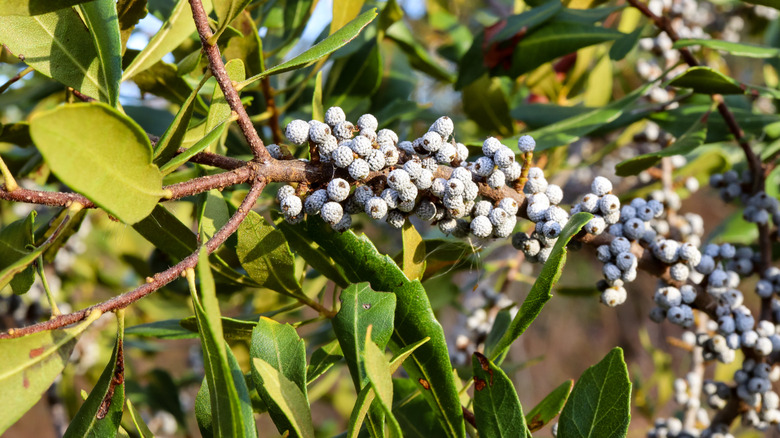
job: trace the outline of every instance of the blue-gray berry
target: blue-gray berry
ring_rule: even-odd
[[[355,127],[350,121],[344,121],[339,123],[332,128],[332,134],[340,141],[351,139],[355,131]]]
[[[356,180],[362,180],[368,177],[370,173],[370,167],[367,161],[361,158],[357,158],[348,166],[348,170],[350,177]]]
[[[350,190],[350,186],[348,182],[341,178],[335,178],[329,182],[327,186],[327,190],[328,196],[331,201],[340,202],[345,200],[349,195]]]
[[[309,138],[309,132],[310,128],[309,123],[303,120],[297,119],[292,121],[286,126],[285,131],[286,136],[289,141],[296,145],[301,145],[306,144]]]
[[[513,216],[517,215],[519,208],[519,206],[514,198],[504,198],[499,201],[498,206],[503,209],[508,213]]]
[[[477,175],[482,177],[486,177],[490,175],[495,167],[493,160],[489,157],[484,156],[479,158],[473,163],[472,171]]]
[[[369,129],[375,131],[378,129],[378,123],[377,118],[370,114],[364,114],[357,120],[357,125],[360,130]]]
[[[482,150],[484,155],[492,158],[496,151],[497,151],[504,146],[499,140],[493,137],[488,137],[483,143]]]
[[[602,176],[597,176],[593,181],[591,185],[591,191],[598,196],[604,196],[612,191],[612,183],[606,178]]]
[[[342,108],[335,106],[330,108],[325,112],[324,119],[325,123],[326,123],[332,127],[337,125],[342,122],[346,121],[346,117],[345,113]]]
[[[503,168],[511,165],[515,160],[515,154],[509,147],[503,146],[497,150],[494,154],[492,158],[496,165]]]
[[[319,214],[322,207],[324,203],[328,201],[328,195],[326,189],[319,189],[314,192],[307,197],[304,203],[304,209],[307,214],[314,215]]]
[[[504,173],[499,169],[494,169],[492,173],[488,176],[487,181],[488,186],[494,189],[499,189],[504,186],[506,181],[506,177]]]
[[[331,159],[334,165],[340,168],[345,168],[349,166],[354,160],[354,152],[349,146],[341,145],[336,148],[331,155]]]
[[[365,204],[365,213],[375,220],[379,220],[383,218],[387,215],[388,211],[388,206],[384,199],[380,197],[371,197]]]
[[[323,204],[320,210],[320,214],[324,221],[332,225],[337,224],[342,218],[344,213],[343,208],[338,202],[330,201]]]
[[[428,130],[438,134],[446,141],[449,137],[454,131],[454,126],[453,122],[450,118],[446,116],[442,116],[435,121]]]
[[[279,187],[276,197],[279,202],[281,202],[284,198],[295,195],[295,188],[288,184],[287,185],[283,185]]]
[[[522,135],[518,140],[518,150],[522,153],[532,152],[535,148],[536,144],[534,138],[528,135]]]

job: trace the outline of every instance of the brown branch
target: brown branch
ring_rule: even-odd
[[[37,324],[17,329],[12,329],[5,333],[0,333],[0,339],[14,338],[42,331],[58,329],[78,322],[86,318],[92,310],[98,310],[104,313],[124,308],[161,288],[182,275],[184,271],[197,265],[199,251],[195,252],[175,265],[147,279],[146,283],[133,290],[77,312],[61,315]],[[214,235],[205,245],[209,254],[215,251],[228,237],[234,233],[252,208],[267,182],[265,179],[260,178],[255,180],[249,192],[228,222],[219,230]]]
[[[11,85],[19,80],[23,77],[28,74],[34,70],[32,67],[27,67],[22,70],[0,86],[0,94],[6,91]]]
[[[239,117],[237,122],[248,143],[256,161],[266,163],[272,159],[254,127],[225,68],[220,51],[216,44],[208,43],[213,34],[209,26],[207,14],[204,9],[201,0],[190,0],[194,20],[205,53],[209,61],[210,69],[217,81],[230,107]]]
[[[270,84],[270,78],[267,76],[261,79],[261,83],[263,92],[266,102],[267,111],[270,111],[269,125],[274,143],[281,144],[283,140],[281,129],[279,122],[279,112],[275,102],[274,91]]]

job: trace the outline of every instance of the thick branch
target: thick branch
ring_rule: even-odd
[[[264,163],[273,159],[268,152],[253,125],[225,68],[219,48],[216,44],[210,44],[209,40],[213,35],[208,23],[208,17],[203,7],[201,0],[190,0],[194,21],[203,46],[203,50],[209,61],[210,68],[218,83],[230,107],[239,117],[237,122],[247,140],[256,160]]]
[[[196,267],[198,260],[198,251],[195,252],[172,267],[147,279],[146,283],[131,291],[85,309],[72,313],[61,315],[44,322],[22,328],[10,330],[6,333],[0,333],[0,339],[21,337],[25,335],[42,331],[58,329],[78,322],[86,318],[94,308],[104,313],[124,308],[161,288],[180,276],[186,269]],[[249,192],[237,210],[227,223],[219,230],[215,234],[205,245],[209,254],[213,252],[231,235],[236,231],[241,223],[249,213],[266,184],[265,179],[258,179],[253,184]]]

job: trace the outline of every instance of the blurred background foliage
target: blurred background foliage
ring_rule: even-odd
[[[310,66],[270,77],[266,91],[258,81],[242,89],[242,99],[266,143],[283,142],[279,127],[333,105],[342,106],[350,121],[367,112],[404,138],[415,138],[442,114],[455,120],[457,140],[476,147],[490,134],[511,141],[522,133],[533,133],[541,147],[536,157],[551,182],[565,187],[565,203],[573,203],[597,174],[611,178],[624,198],[648,193],[659,184],[652,170],[618,179],[614,166],[625,159],[665,147],[664,133],[679,137],[710,108],[708,97],[666,84],[681,69],[671,47],[639,13],[621,1],[575,0],[558,2],[489,0],[367,1],[268,0],[251,2],[218,40],[226,59],[242,59],[249,77],[289,59],[344,25],[361,11],[377,8],[380,14],[353,42]],[[623,347],[634,386],[630,436],[642,436],[656,414],[668,414],[673,378],[688,367],[686,353],[668,341],[682,332],[669,324],[646,324],[654,279],[642,276],[632,287],[628,304],[615,310],[599,305],[595,285],[601,271],[591,251],[573,254],[548,308],[512,350],[504,366],[525,405],[531,407],[567,379],[574,379],[615,345]],[[157,436],[188,436],[198,432],[192,408],[205,371],[186,285],[177,281],[129,308],[126,318],[127,395]],[[504,241],[480,249],[442,235],[437,228],[414,222],[425,243],[427,267],[422,280],[446,336],[459,377],[470,378],[470,351],[483,349],[496,319],[524,298],[535,278],[535,269]],[[183,257],[152,243],[141,227],[114,222],[100,209],[81,214],[70,238],[44,254],[46,276],[62,312],[77,310],[131,288]],[[120,99],[123,110],[153,136],[162,135],[208,66],[196,34],[186,35],[171,53],[122,83]],[[74,98],[64,86],[36,72],[25,76],[0,95],[0,155],[26,188],[63,190],[31,143],[25,124],[31,115]],[[705,144],[686,157],[675,156],[675,183],[685,200],[683,210],[702,214],[709,238],[716,242],[751,242],[754,228],[743,226],[739,212],[722,204],[711,190],[692,191],[693,179],[703,184],[711,173],[745,166],[720,118],[712,116]],[[4,436],[59,436],[82,402],[81,391],[91,389],[112,352],[113,323],[107,315],[87,330],[76,347],[72,362],[41,402]],[[745,58],[698,46],[695,53],[711,67],[744,84],[760,84],[774,91],[726,96],[747,136],[760,144],[763,157],[780,150],[780,121],[776,109],[779,57]],[[669,3],[692,37],[758,44],[780,49],[780,27],[776,10],[737,1],[700,2],[676,0]],[[296,326],[306,342],[307,354],[335,339],[329,322],[287,296],[246,286],[246,276],[216,276],[222,314],[246,322],[264,314]],[[318,436],[334,436],[344,430],[356,398],[343,360],[308,389]],[[234,212],[248,187],[238,186],[165,204],[171,226],[195,230],[206,202]],[[45,320],[50,312],[39,277],[25,295],[1,294],[0,330]],[[174,11],[174,0],[119,1],[149,13],[133,30],[122,62],[126,68]],[[5,227],[36,210],[35,235],[39,240],[61,209],[0,201],[0,221]],[[320,275],[296,255],[294,272],[307,295],[334,300],[341,288]],[[399,232],[360,216],[354,228],[367,234],[383,254],[397,255],[403,250]],[[215,85],[213,78],[202,85],[184,147],[203,137]],[[234,124],[209,149],[247,159],[251,153]],[[249,368],[248,339],[239,323],[229,343],[243,369]],[[6,50],[0,51],[0,83],[25,67]],[[170,184],[214,171],[203,166],[189,164],[164,178]],[[274,185],[259,199],[259,212],[272,222]],[[237,261],[235,238],[218,252],[228,265]],[[259,417],[261,436],[274,436],[274,427],[267,415]],[[306,157],[309,149],[290,150],[297,157]],[[269,98],[282,118],[275,122]]]

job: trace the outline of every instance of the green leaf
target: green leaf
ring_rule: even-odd
[[[62,0],[54,2],[50,0],[4,0],[0,5],[0,16],[14,15],[27,16],[39,15],[67,8],[82,3],[88,2],[92,0]]]
[[[634,31],[616,40],[610,49],[609,54],[610,59],[614,61],[623,60],[636,46],[645,28],[644,26],[638,26]]]
[[[0,272],[17,263],[30,253],[27,245],[34,245],[33,227],[35,218],[37,215],[37,211],[31,211],[29,215],[24,219],[18,220],[0,229]],[[9,282],[14,294],[23,294],[27,292],[34,282],[35,276],[34,270],[32,266],[28,266],[20,272],[11,277],[6,280],[0,281],[0,290]]]
[[[242,266],[250,277],[262,286],[284,294],[293,295],[304,295],[297,277],[295,276],[294,259],[283,233],[266,222],[264,218],[257,213],[252,211],[241,224],[237,232],[238,240],[236,251]]]
[[[220,86],[214,88],[212,96],[211,105],[206,120],[205,131],[214,131],[219,125],[231,119],[232,110],[223,93]],[[239,59],[234,59],[227,62],[225,69],[232,82],[239,82],[245,79],[245,70],[243,62]],[[217,142],[214,140],[207,144],[211,152],[223,152],[217,146]],[[205,140],[201,140],[189,149],[194,151],[196,147],[202,147],[201,143]],[[204,137],[205,138],[212,136],[211,132]]]
[[[355,38],[377,15],[376,8],[365,12],[331,35],[304,52],[290,60],[267,70],[244,81],[239,84],[239,89],[244,87],[266,76],[296,69],[304,67],[326,56],[342,47]]]
[[[92,311],[83,322],[72,328],[40,332],[17,338],[0,340],[0,409],[3,413],[0,417],[0,434],[3,433],[37,402],[61,372],[68,360],[78,337],[91,323],[101,316],[101,311]]]
[[[154,438],[154,436],[144,421],[140,414],[132,403],[128,397],[126,400],[126,404],[128,411],[128,413],[136,429],[137,434],[142,438]]]
[[[122,53],[125,53],[127,42],[137,23],[146,16],[148,12],[146,8],[147,0],[119,0],[116,5],[120,34]]]
[[[195,414],[198,427],[203,438],[212,438],[214,435],[212,408],[211,408],[209,387],[206,378],[204,378],[195,399]]]
[[[635,175],[644,170],[655,165],[660,161],[662,157],[668,157],[676,155],[687,155],[703,144],[707,135],[707,121],[710,113],[706,113],[697,123],[691,126],[686,133],[671,145],[658,152],[640,155],[623,161],[616,165],[616,175],[623,176]]]
[[[255,358],[260,358],[276,369],[290,381],[297,385],[304,397],[308,400],[307,391],[306,351],[304,342],[298,335],[294,327],[288,324],[281,324],[269,318],[261,317],[253,330],[250,348],[250,357]]]
[[[227,204],[219,190],[213,189],[204,194],[200,208],[198,226],[199,224],[199,234],[202,240],[206,241],[212,238],[214,234],[228,222],[230,215]]]
[[[108,363],[95,386],[84,403],[73,418],[64,436],[65,438],[80,437],[87,437],[116,436],[122,418],[125,395],[124,354],[123,350],[124,336],[124,311],[120,309],[117,313],[117,335],[114,348]]]
[[[558,431],[559,436],[566,437],[594,437],[605,438],[626,436],[630,419],[630,403],[631,385],[622,350],[616,347],[599,363],[587,369],[578,380],[560,416]]]
[[[214,4],[214,8],[218,21],[219,25],[212,38],[211,39],[212,42],[216,42],[219,37],[233,20],[242,12],[251,1],[252,0],[224,0],[222,1],[218,1]]]
[[[27,17],[23,16],[0,16],[0,43],[6,45],[11,52],[18,56],[23,57],[25,62],[39,72],[102,102],[111,102],[109,87],[101,70],[100,61],[96,62],[98,54],[93,42],[93,38],[74,8],[64,8],[49,13]]]
[[[694,46],[700,46],[728,53],[735,56],[766,59],[767,58],[774,58],[780,56],[780,49],[772,47],[767,47],[750,44],[732,42],[714,39],[680,39],[674,43],[673,48],[678,48]]]
[[[200,96],[198,95],[198,91],[202,85],[210,76],[205,74],[200,84],[195,90],[186,80],[180,76],[177,66],[163,61],[158,61],[143,71],[133,76],[132,81],[136,83],[141,92],[148,93],[161,97],[175,104],[181,104],[183,110],[192,105],[196,111],[203,113],[207,112],[207,107]],[[159,143],[157,149],[160,149]]]
[[[365,340],[365,348],[362,354],[366,376],[373,390],[377,400],[383,411],[390,425],[390,437],[402,437],[402,433],[399,425],[392,412],[393,390],[391,368],[382,348],[372,341],[372,326],[369,326],[366,333]]]
[[[275,222],[278,229],[282,231],[288,243],[293,250],[307,262],[310,266],[342,288],[347,288],[350,284],[341,269],[327,253],[312,240],[302,234],[300,227],[290,225],[280,217]]]
[[[309,404],[306,398],[297,385],[270,364],[259,358],[254,358],[252,362],[255,370],[260,377],[263,387],[270,397],[284,414],[292,428],[290,432],[301,438],[314,438],[314,431]]]
[[[695,67],[690,67],[684,72],[670,81],[668,85],[684,88],[691,88],[695,93],[712,94],[743,94],[744,90],[737,81],[709,67],[697,66]]]
[[[189,38],[196,30],[188,0],[178,0],[177,4],[158,32],[154,35],[144,49],[136,56],[125,70],[122,78],[123,82],[153,65]],[[212,0],[203,0],[203,5],[207,15],[212,11]]]
[[[551,22],[524,37],[515,47],[510,72],[511,76],[516,77],[531,71],[545,63],[559,57],[576,51],[581,48],[600,43],[616,40],[626,35],[615,30],[587,24],[564,22]]]
[[[133,335],[145,337],[152,337],[162,339],[180,339],[197,338],[197,327],[193,330],[189,330],[181,325],[179,319],[172,319],[168,320],[158,321],[150,323],[142,324],[129,327],[125,330],[125,335]]]
[[[426,74],[439,81],[450,83],[455,83],[455,76],[444,68],[437,62],[432,57],[419,41],[417,41],[408,26],[404,21],[397,21],[386,30],[385,36],[397,44],[400,49],[406,54],[412,67]]]
[[[247,341],[251,339],[256,322],[242,319],[238,319],[222,316],[221,320],[223,328],[223,335],[226,340],[243,340]],[[196,333],[199,331],[195,317],[193,316],[178,321],[178,324],[186,330]]]
[[[172,158],[160,168],[162,174],[167,175],[173,172],[197,154],[203,151],[220,138],[221,138],[229,124],[233,121],[229,119],[222,122],[206,134],[207,135],[185,151],[177,155]]]
[[[344,270],[347,277],[354,282],[369,281],[373,290],[393,292],[396,296],[396,305],[393,335],[389,344],[394,353],[424,337],[431,337],[430,341],[418,348],[404,366],[408,374],[424,388],[423,394],[449,437],[464,437],[465,431],[460,403],[455,383],[443,330],[433,313],[426,292],[419,281],[409,281],[398,267],[388,256],[380,254],[369,239],[364,236],[358,237],[351,231],[340,233],[335,232],[319,218],[310,218],[307,224],[297,224],[309,237],[323,247]]]
[[[568,144],[580,138],[617,119],[629,110],[631,105],[639,99],[654,83],[649,83],[627,95],[621,99],[603,107],[580,113],[560,121],[522,134],[532,136],[536,142],[536,151],[543,151],[554,147]],[[517,137],[512,137],[501,142],[511,147],[516,147]]]
[[[559,279],[566,261],[567,250],[566,246],[570,240],[593,216],[588,213],[581,212],[572,216],[564,227],[547,261],[544,265],[540,273],[517,314],[511,323],[507,331],[498,343],[494,350],[493,361],[503,354],[517,338],[521,336],[539,314],[546,303],[552,297],[551,290]]]
[[[517,15],[510,16],[506,20],[505,26],[489,40],[489,43],[494,43],[511,39],[520,33],[527,35],[534,30],[561,12],[562,8],[562,4],[557,1],[550,1]]]
[[[418,383],[411,379],[405,378],[401,379],[395,378],[393,382],[394,397],[396,401],[393,407],[393,411],[401,426],[403,432],[403,436],[409,438],[426,438],[444,436],[445,433],[440,424],[436,419],[435,414],[430,408],[421,393],[421,390]]]
[[[356,17],[360,12],[365,0],[347,0],[332,4],[332,19],[329,30],[329,34],[332,34],[343,27]]]
[[[741,210],[728,215],[710,234],[708,240],[720,243],[728,243],[746,245],[752,245],[759,237],[758,228],[744,219],[743,213]]]
[[[50,248],[57,242],[57,238],[60,233],[69,228],[70,223],[76,218],[82,217],[77,214],[81,209],[80,204],[74,204],[67,209],[67,213],[56,226],[55,230],[51,236],[39,246],[28,251],[9,265],[0,270],[0,290],[10,283],[16,281],[12,287],[15,291],[26,291],[30,278],[24,274],[18,280],[14,277],[20,273],[24,272],[33,263],[46,251]]]
[[[483,129],[496,132],[505,137],[514,134],[514,123],[511,118],[508,98],[502,87],[499,79],[485,75],[467,85],[463,89],[463,108],[465,113]]]
[[[620,6],[598,7],[587,9],[563,8],[555,17],[556,21],[565,22],[573,22],[591,24],[603,21],[613,13],[621,10],[627,6],[621,4]]]
[[[101,70],[103,80],[107,93],[107,103],[115,108],[118,104],[119,90],[122,73],[122,64],[121,60],[122,48],[116,3],[114,0],[96,0],[79,5],[86,25],[92,36]]]
[[[530,432],[536,432],[548,424],[560,413],[564,406],[572,389],[574,383],[572,380],[568,380],[549,393],[545,398],[525,415],[525,420]]]
[[[364,420],[375,397],[376,392],[372,385],[366,385],[361,390],[352,412],[350,416],[347,436],[351,438],[357,438]],[[389,374],[392,375],[411,354],[421,345],[427,342],[431,338],[425,338],[404,348],[390,361],[388,366]],[[419,409],[423,412],[433,414],[433,413],[424,401]],[[432,430],[443,431],[440,427],[436,429],[437,423],[434,420]],[[413,384],[414,391],[418,390],[417,386]],[[435,435],[426,435],[426,438],[430,436]],[[433,415],[431,415],[433,421]]]
[[[763,5],[777,9],[780,9],[780,1],[776,0],[741,0],[747,3]]]
[[[230,357],[232,354],[227,347],[224,340],[218,303],[213,279],[205,246],[200,249],[197,269],[200,282],[200,297],[196,289],[194,272],[190,270],[187,274],[204,354],[204,367],[209,388],[210,400],[215,423],[216,436],[257,437],[251,405],[242,372],[231,365]],[[237,379],[236,374],[242,377]]]
[[[372,95],[379,89],[384,73],[384,65],[382,61],[382,56],[379,46],[375,40],[371,39],[360,47],[358,51],[347,57],[336,60],[331,68],[326,89],[327,101],[330,106],[344,105],[345,101],[362,99]]]
[[[480,436],[491,437],[530,437],[530,433],[527,428],[518,396],[511,381],[504,371],[479,352],[475,352],[472,357],[472,366],[474,377],[474,411],[476,426]]]
[[[327,371],[336,363],[340,361],[344,358],[341,348],[337,340],[335,340],[319,348],[312,353],[309,365],[306,372],[307,385],[312,383],[316,379]]]
[[[366,382],[366,377],[362,360],[365,343],[365,336],[369,326],[373,326],[374,341],[382,348],[386,346],[393,332],[393,318],[396,305],[396,296],[390,293],[373,291],[368,283],[354,284],[343,290],[340,296],[341,307],[335,318],[331,321],[333,328],[350,371],[356,389],[362,388]]]
[[[157,167],[151,163],[151,145],[144,131],[133,121],[105,104],[97,103],[78,103],[62,106],[36,115],[31,119],[30,132],[34,142],[56,176],[63,182],[124,222],[134,224],[150,214],[157,203],[165,194],[162,188],[162,176]]]
[[[318,71],[315,77],[314,85],[314,89],[312,97],[312,120],[324,121],[324,116],[325,110],[323,104],[322,88],[323,84],[322,77],[322,71]]]
[[[404,225],[402,230],[403,252],[403,271],[407,278],[414,280],[417,279],[422,280],[423,275],[426,267],[426,252],[425,243],[417,230],[408,220]]]

